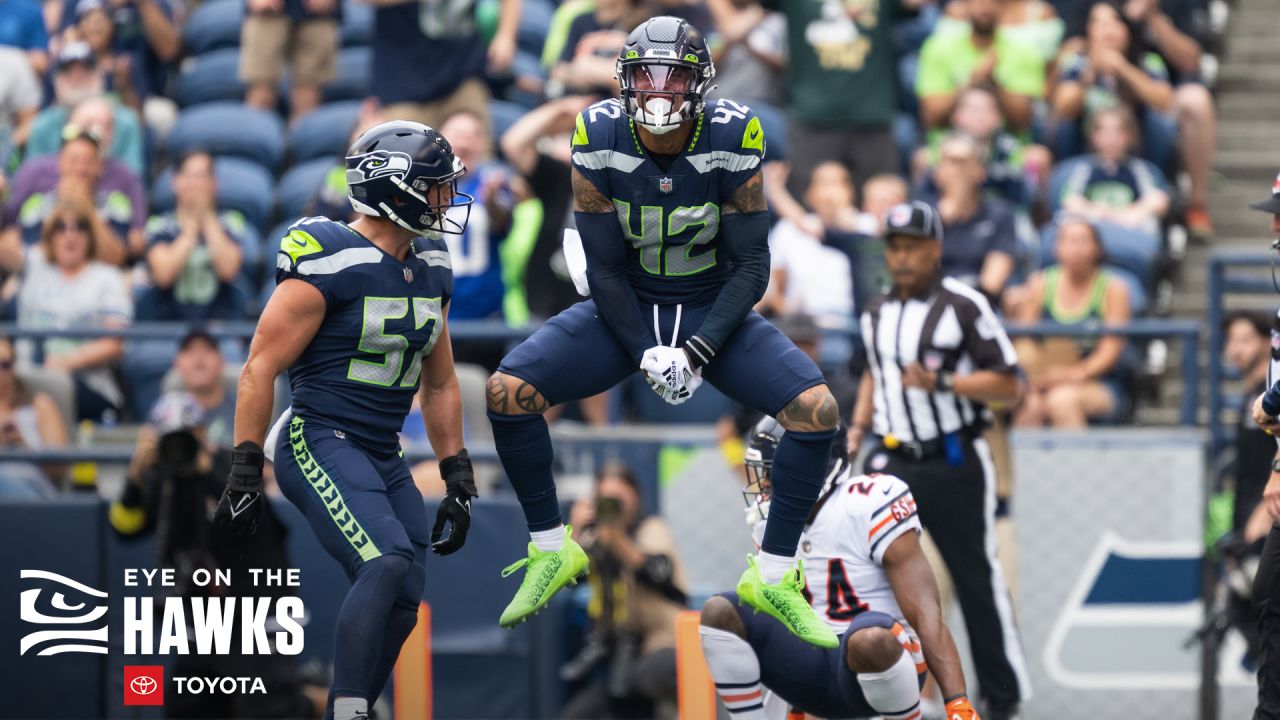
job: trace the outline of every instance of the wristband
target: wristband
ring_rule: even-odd
[[[242,441],[232,451],[232,468],[228,483],[229,489],[239,492],[261,492],[264,460],[264,454],[260,445],[252,441]]]
[[[936,374],[935,385],[935,390],[945,392],[954,392],[954,384],[955,378],[954,373],[947,371],[940,371]]]
[[[967,699],[966,693],[962,692],[944,698],[944,703],[949,704],[958,700],[963,699]]]
[[[695,335],[687,340],[683,348],[689,360],[690,366],[692,370],[696,370],[702,367],[711,361],[715,354],[715,349],[705,340],[699,336]]]
[[[438,464],[442,479],[445,483],[447,492],[454,492],[459,489],[469,497],[479,497],[474,481],[473,467],[467,450],[463,448],[455,455],[440,460]]]

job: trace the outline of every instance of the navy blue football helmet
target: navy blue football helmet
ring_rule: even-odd
[[[749,509],[756,508],[761,519],[767,518],[768,508],[771,492],[771,471],[775,453],[785,430],[773,417],[765,416],[750,431],[744,456],[748,482],[741,492]],[[848,461],[845,449],[845,438],[847,429],[842,422],[837,427],[830,451],[823,490],[824,495]]]
[[[714,87],[710,84],[715,75],[714,65],[702,34],[686,21],[671,16],[659,16],[642,23],[629,34],[616,64],[616,76],[619,81],[624,111],[639,124],[655,134],[663,134],[700,115],[705,107],[705,97]]]
[[[388,121],[380,124],[363,133],[349,148],[346,158],[346,176],[349,200],[355,211],[369,216],[385,218],[416,234],[422,235],[432,233],[461,234],[465,231],[474,197],[458,191],[457,180],[466,173],[466,168],[443,136],[431,127],[411,121]]]

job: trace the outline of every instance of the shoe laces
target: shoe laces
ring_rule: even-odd
[[[530,561],[530,557],[524,557],[503,569],[501,573],[501,577],[505,578],[528,565]]]

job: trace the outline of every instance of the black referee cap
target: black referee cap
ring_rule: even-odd
[[[1270,199],[1248,205],[1250,208],[1273,214],[1280,214],[1280,175],[1278,175],[1272,186],[1272,195]]]
[[[896,235],[905,235],[933,239],[939,241],[943,240],[943,231],[941,219],[936,209],[927,203],[918,200],[893,206],[886,214],[884,221],[884,238]]]

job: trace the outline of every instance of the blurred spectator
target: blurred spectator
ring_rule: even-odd
[[[146,262],[153,287],[143,294],[137,313],[138,320],[178,321],[229,320],[243,317],[246,298],[233,283],[240,273],[243,261],[244,221],[237,213],[220,213],[217,206],[217,190],[213,157],[205,151],[194,151],[183,156],[175,163],[172,184],[176,205],[173,211],[150,218],[146,228]]]
[[[999,34],[1033,48],[1047,67],[1056,59],[1064,33],[1064,24],[1053,4],[1044,0],[999,0]],[[945,4],[945,14],[936,24],[934,33],[939,35],[966,30],[970,21],[971,5],[967,0],[952,0]]]
[[[892,0],[888,2],[843,2],[836,0],[817,2],[787,2],[766,0],[765,7],[782,11],[786,15],[788,36],[787,86],[789,91],[791,173],[788,186],[796,196],[807,186],[813,169],[823,161],[834,160],[846,166],[859,189],[866,179],[878,174],[897,171],[901,165],[890,126],[898,106],[896,94],[897,78],[892,35],[893,21],[900,8],[915,9],[924,4],[924,0]]]
[[[802,313],[834,325],[848,324],[853,317],[854,293],[851,260],[841,251],[824,245],[821,235],[813,235],[785,218],[776,224],[770,234],[771,274],[769,288],[757,308],[765,314],[784,315]],[[852,182],[844,166],[836,162],[826,162],[814,169],[805,197],[806,201],[820,227],[851,231],[854,227],[856,212]]]
[[[574,128],[576,116],[595,99],[590,96],[567,96],[547,102],[520,117],[500,140],[501,150],[509,165],[523,178],[528,189],[542,205],[542,218],[536,242],[529,259],[524,278],[530,313],[537,317],[549,318],[582,299],[577,293],[570,278],[562,247],[563,229],[571,217],[569,210],[572,200],[570,154],[570,135]]]
[[[591,560],[589,583],[592,592],[588,610],[592,624],[583,650],[561,669],[561,677],[572,682],[593,678],[573,695],[559,716],[567,719],[628,718],[654,717],[656,704],[670,713],[676,697],[674,617],[688,604],[684,580],[670,528],[658,515],[642,516],[642,498],[634,473],[623,465],[607,465],[598,472],[592,497],[577,500],[571,509],[571,522]],[[602,672],[594,672],[601,663],[606,664]]]
[[[16,48],[24,53],[32,70],[41,77],[48,70],[48,55],[49,39],[41,4],[35,0],[0,0],[0,46],[4,46]]]
[[[999,300],[1014,269],[1018,246],[1013,209],[1001,199],[985,197],[983,191],[986,173],[979,144],[968,136],[953,134],[944,139],[939,148],[939,162],[931,177],[938,193],[924,199],[937,207],[943,223],[944,233],[941,264],[944,274],[958,279],[985,294],[995,308],[1000,306]]]
[[[216,339],[205,330],[196,329],[187,333],[179,343],[179,349],[173,365],[182,391],[190,395],[201,409],[203,416],[202,426],[207,440],[212,447],[230,449],[233,445],[233,429],[236,396],[235,389],[228,386],[224,379],[225,364]]]
[[[53,77],[54,103],[44,109],[35,117],[25,155],[26,159],[56,154],[63,143],[62,132],[73,109],[79,112],[72,121],[99,133],[104,145],[109,148],[108,157],[122,163],[140,178],[146,176],[143,133],[137,112],[122,104],[115,95],[105,95],[106,80],[86,42],[66,43],[58,53],[56,71]]]
[[[1144,160],[1130,157],[1129,152],[1135,141],[1135,123],[1127,108],[1118,106],[1097,112],[1091,122],[1090,135],[1095,154],[1087,157],[1067,176],[1062,195],[1062,208],[1069,212],[1083,215],[1101,224],[1109,251],[1118,256],[1151,259],[1158,253],[1160,224],[1169,209],[1169,195],[1164,191],[1165,181],[1158,169]]]
[[[785,98],[782,87],[782,74],[787,62],[786,18],[780,13],[765,11],[757,0],[709,0],[708,7],[713,12],[715,33],[709,35],[712,57],[717,69],[715,97],[731,99],[749,105],[761,103],[777,107],[782,105]]]
[[[0,337],[0,449],[21,449],[34,450],[65,447],[68,443],[66,424],[54,400],[47,394],[33,388],[17,376],[15,349],[12,342],[6,337]],[[15,479],[14,475],[30,478],[29,468],[20,470],[11,463],[0,463],[0,483]],[[63,465],[43,465],[39,470],[48,480],[59,481],[66,470]]]
[[[909,198],[909,185],[898,174],[886,173],[869,178],[863,185],[861,208],[855,220],[855,231],[877,238],[882,234],[884,215],[893,206],[906,202]]]
[[[142,114],[150,125],[156,126],[162,108],[174,108],[172,101],[159,97],[166,82],[166,64],[175,62],[181,54],[181,36],[169,0],[63,0],[62,21],[64,30],[74,28],[69,37],[87,42],[107,77],[109,89],[116,93],[122,102]]]
[[[521,0],[500,0],[498,28],[487,46],[476,22],[476,0],[422,3],[412,0],[372,0],[376,7],[370,92],[384,107],[385,117],[417,121],[438,129],[448,115],[467,109],[479,116],[486,138],[489,132],[488,106],[490,95],[484,80],[486,65],[494,72],[503,72],[511,65],[515,52]]]
[[[346,179],[346,147],[334,160],[334,165],[304,207],[302,213],[303,217],[318,216],[342,222],[352,219],[353,211],[348,195],[348,187]],[[361,105],[359,116],[349,137],[348,146],[352,143],[371,127],[383,121],[384,117],[378,109],[375,101],[367,100]]]
[[[33,120],[41,104],[42,92],[40,82],[25,55],[19,50],[8,47],[0,47],[0,195],[6,190],[6,179],[17,164],[17,150],[28,142]],[[5,6],[0,0],[0,9]]]
[[[1120,419],[1131,410],[1131,369],[1125,361],[1126,340],[1123,336],[1105,335],[1049,339],[1041,343],[1025,337],[1015,341],[1020,363],[1027,375],[1030,387],[1015,417],[1015,425],[1026,427],[1084,428],[1091,419]],[[1017,321],[1028,324],[1042,322],[1069,327],[1091,324],[1102,328],[1126,325],[1130,319],[1129,291],[1125,281],[1102,268],[1104,253],[1098,231],[1086,220],[1074,218],[1062,223],[1056,248],[1057,264],[1031,277],[1026,298],[1016,314]]]
[[[1041,145],[1028,144],[1017,135],[1004,129],[997,97],[991,89],[983,87],[969,87],[959,93],[949,124],[951,130],[971,137],[978,143],[986,172],[985,191],[1023,208],[1029,208],[1046,184],[1052,161],[1049,151]],[[913,160],[913,178],[934,190],[931,169],[937,166],[943,135],[935,133],[928,145],[917,150]]]
[[[321,104],[321,87],[335,77],[342,9],[341,0],[246,0],[246,16],[241,33],[240,78],[247,85],[246,104],[273,112],[277,109],[277,88],[288,64],[289,71],[289,109],[291,119],[295,120]]]
[[[1167,113],[1173,108],[1173,94],[1167,69],[1159,55],[1148,51],[1142,29],[1123,14],[1118,0],[1094,0],[1089,6],[1084,47],[1081,51],[1067,55],[1062,63],[1060,78],[1051,98],[1051,119],[1054,126],[1054,155],[1059,158],[1073,157],[1083,151],[1083,132],[1097,111],[1117,105],[1125,105],[1142,123],[1142,156],[1163,168],[1169,168],[1176,131],[1172,118]]]
[[[1270,516],[1259,505],[1276,453],[1276,439],[1253,422],[1252,407],[1255,400],[1268,389],[1267,377],[1271,356],[1271,317],[1263,311],[1235,311],[1228,314],[1223,322],[1226,344],[1223,352],[1226,362],[1240,373],[1244,386],[1234,444],[1236,449],[1235,488],[1232,529],[1241,534],[1246,542],[1251,543],[1264,538],[1271,525]]]
[[[996,93],[1002,115],[1012,129],[1027,130],[1031,125],[1033,102],[1045,95],[1045,68],[1043,60],[1034,47],[998,29],[1001,7],[999,0],[966,0],[968,30],[932,35],[921,48],[915,90],[920,99],[921,119],[926,128],[944,128],[954,112],[959,94],[967,87],[988,87]]]
[[[97,259],[119,265],[126,256],[137,257],[144,246],[143,230],[146,217],[146,197],[139,179],[118,161],[102,159],[102,139],[94,132],[69,123],[64,129],[64,143],[57,156],[34,159],[23,164],[15,178],[3,215],[4,234],[16,237],[20,234],[22,244],[30,246],[38,240],[45,220],[59,200],[68,199],[97,207],[93,217],[95,224],[102,220]],[[15,242],[7,237],[0,240],[8,248]]]
[[[908,201],[909,189],[906,182],[897,174],[881,174],[868,179],[862,189],[863,201],[861,210],[855,212],[851,227],[844,223],[825,226],[822,231],[823,243],[843,253],[849,260],[853,276],[854,309],[857,314],[866,302],[888,288],[890,281],[884,259],[884,244],[882,234],[885,213],[893,206]],[[745,433],[751,426],[747,426],[740,434]]]
[[[82,199],[61,199],[44,221],[39,248],[27,253],[17,304],[17,322],[20,327],[38,329],[122,328],[130,323],[133,311],[122,270],[97,260],[97,250],[104,243],[102,223],[94,221],[94,208]],[[124,398],[112,368],[122,353],[123,343],[119,338],[106,337],[95,339],[52,338],[36,341],[21,340],[17,349],[21,362],[70,373],[75,385],[77,420],[107,420],[118,417]]]
[[[618,94],[618,83],[614,76],[616,62],[629,32],[652,14],[641,0],[598,0],[593,10],[577,16],[571,22],[562,52],[550,75],[549,94],[553,96],[565,93],[613,97]]]

